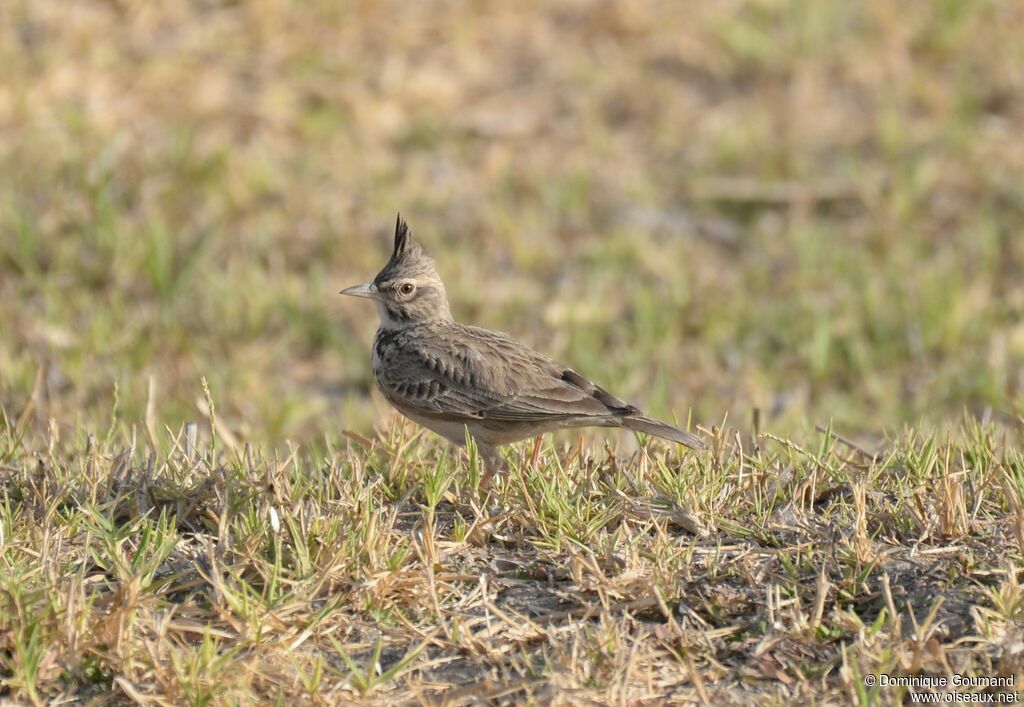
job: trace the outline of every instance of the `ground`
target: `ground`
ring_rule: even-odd
[[[0,698],[33,703],[485,702],[504,703],[903,703],[908,688],[866,684],[881,677],[1021,676],[1024,606],[1024,145],[1017,134],[1024,121],[1024,12],[1011,2],[891,4],[768,0],[692,4],[575,0],[563,3],[175,2],[13,0],[0,14],[0,542]],[[370,279],[384,262],[397,210],[435,257],[460,320],[509,331],[654,414],[702,432],[712,448],[696,454],[654,440],[600,430],[510,446],[510,470],[490,496],[476,492],[477,459],[394,417],[372,387],[369,350],[376,314],[336,291]]]

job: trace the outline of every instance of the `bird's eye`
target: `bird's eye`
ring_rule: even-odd
[[[415,289],[415,284],[407,282],[399,285],[399,292],[403,295],[407,296],[412,294]]]

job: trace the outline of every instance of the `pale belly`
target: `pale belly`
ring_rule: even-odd
[[[399,409],[404,416],[453,443],[460,445],[465,444],[465,439],[466,425],[459,423],[434,419]],[[485,440],[480,440],[486,443],[490,443]],[[470,433],[473,434],[471,427]]]
[[[481,445],[496,446],[511,443],[561,429],[583,426],[595,426],[595,421],[578,419],[572,420],[553,421],[547,424],[537,422],[521,423],[489,423],[485,421],[455,422],[440,420],[396,407],[404,416],[453,443],[462,446],[465,442],[465,433],[467,426],[471,436]],[[599,423],[596,426],[606,426]]]

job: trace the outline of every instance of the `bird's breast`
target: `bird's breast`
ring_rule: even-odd
[[[396,331],[382,327],[378,331],[375,337],[372,349],[371,361],[373,371],[375,378],[379,381],[381,374],[383,370],[390,351],[396,344]]]
[[[378,346],[374,345],[372,349],[372,354],[371,358],[372,368],[375,378],[380,376],[382,368],[382,361],[381,352]]]

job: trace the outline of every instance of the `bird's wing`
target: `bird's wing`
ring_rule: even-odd
[[[473,327],[461,327],[450,336],[433,335],[396,337],[392,346],[383,341],[377,352],[382,364],[379,368],[378,383],[386,397],[399,407],[408,407],[421,413],[455,421],[484,420],[519,422],[564,420],[572,418],[605,418],[635,414],[639,411],[576,373],[503,334]]]

